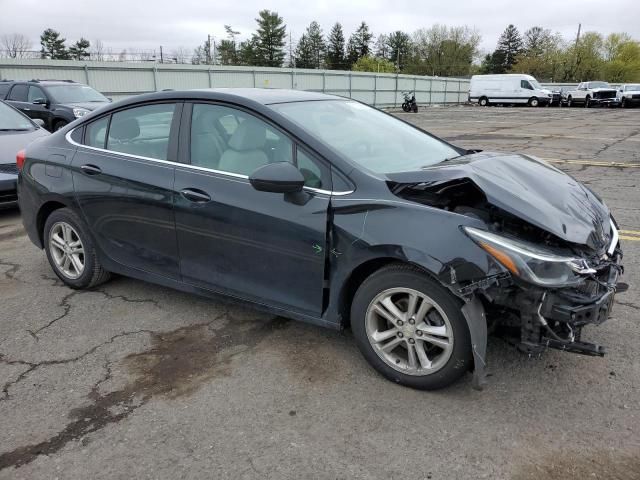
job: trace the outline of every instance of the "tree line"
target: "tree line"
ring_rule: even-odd
[[[572,41],[568,41],[559,34],[539,26],[530,27],[522,36],[514,25],[509,25],[500,37],[495,50],[484,57],[479,68],[480,73],[528,73],[540,80],[558,82],[575,82],[591,80],[604,80],[612,82],[640,82],[640,42],[633,40],[627,33],[612,33],[605,37],[597,32],[587,32]]]
[[[479,73],[529,73],[542,81],[569,82],[597,79],[619,82],[640,82],[640,43],[625,33],[614,33],[605,37],[597,32],[587,32],[575,39],[567,40],[560,35],[540,26],[530,27],[522,35],[514,25],[509,25],[500,36],[494,51],[482,56],[479,50],[481,36],[475,29],[465,26],[434,25],[411,32],[397,31],[375,35],[364,20],[348,37],[338,21],[326,33],[318,22],[312,21],[295,41],[284,20],[276,11],[260,10],[256,19],[256,30],[247,39],[239,40],[240,32],[225,24],[225,38],[216,40],[210,36],[192,52],[182,47],[159,57],[153,52],[128,53],[124,50],[115,55],[106,55],[102,41],[91,43],[83,38],[69,45],[59,32],[49,28],[41,34],[39,57],[53,59],[106,59],[148,61],[164,61],[180,63],[233,65],[367,71],[442,76],[468,76]],[[30,42],[21,34],[1,36],[2,45],[10,57],[17,58],[30,48]]]

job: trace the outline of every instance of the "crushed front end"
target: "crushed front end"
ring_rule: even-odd
[[[610,230],[602,233],[598,248],[594,249],[585,245],[572,245],[552,239],[549,235],[544,246],[531,242],[523,241],[501,233],[497,234],[482,230],[466,229],[468,234],[488,253],[508,270],[501,280],[488,288],[466,288],[467,292],[481,295],[485,306],[489,328],[516,345],[520,351],[530,354],[538,354],[548,348],[552,348],[585,355],[602,356],[606,352],[603,346],[583,341],[582,330],[586,325],[603,323],[609,316],[620,277],[623,272],[622,256],[615,224],[610,218]]]
[[[472,247],[460,252],[455,260],[444,265],[439,280],[465,302],[463,312],[470,328],[475,360],[474,381],[480,388],[483,382],[487,333],[500,335],[526,354],[537,355],[550,348],[588,355],[603,356],[605,347],[584,341],[582,332],[585,325],[604,323],[610,313],[615,293],[625,284],[618,283],[623,270],[617,225],[601,199],[583,185],[554,168],[541,163],[524,163],[521,158],[511,157],[503,162],[495,158],[448,167],[448,178],[440,171],[431,173],[433,181],[389,183],[390,191],[400,198],[467,217],[469,221],[460,219],[460,231],[487,254],[481,262]],[[492,168],[481,169],[484,163]],[[463,225],[472,222],[477,226]]]

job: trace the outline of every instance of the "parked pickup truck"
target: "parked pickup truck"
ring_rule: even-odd
[[[636,105],[640,105],[640,84],[625,84],[619,86],[617,97],[620,102],[620,104],[623,108],[630,107]]]
[[[587,108],[594,105],[598,105],[619,106],[619,101],[616,96],[617,91],[606,82],[600,81],[593,81],[580,83],[576,89],[567,92],[567,106],[583,105]]]

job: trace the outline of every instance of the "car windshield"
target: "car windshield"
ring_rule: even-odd
[[[632,85],[628,85],[625,87],[625,91],[640,91],[640,84],[630,84]]]
[[[84,85],[71,85],[51,85],[47,87],[48,92],[57,103],[75,103],[98,102],[108,102],[108,99],[100,93],[88,86]]]
[[[35,129],[34,124],[26,117],[4,103],[0,102],[0,131],[12,131],[31,130]]]
[[[591,82],[588,84],[589,88],[605,88],[609,87],[609,84],[606,82],[601,82],[597,81],[595,82]]]
[[[414,170],[434,165],[448,159],[460,156],[459,152],[447,144],[397,119],[378,110],[354,101],[331,100],[323,101],[294,102],[271,105],[273,109],[282,114],[311,134],[317,137],[333,149],[344,158],[376,173],[393,173]]]

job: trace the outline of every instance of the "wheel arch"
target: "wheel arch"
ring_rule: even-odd
[[[64,208],[73,208],[64,198],[56,198],[58,197],[48,200],[43,203],[38,210],[36,217],[36,223],[38,238],[41,245],[44,245],[44,227],[48,217],[55,211]]]
[[[435,274],[426,269],[425,267],[405,259],[387,256],[381,256],[367,259],[355,267],[343,283],[340,289],[338,301],[338,311],[341,322],[341,327],[345,328],[350,325],[350,315],[352,302],[356,292],[362,283],[370,276],[377,271],[392,264],[400,264],[414,267],[436,282],[441,283]]]

